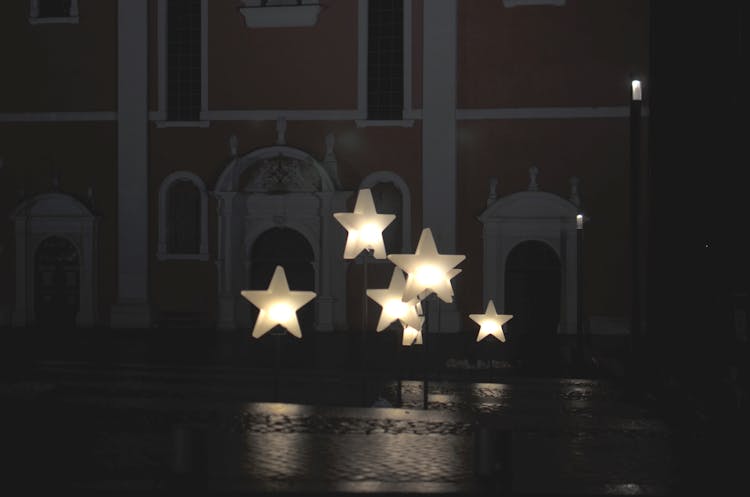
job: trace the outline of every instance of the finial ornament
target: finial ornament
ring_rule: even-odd
[[[286,145],[285,134],[287,125],[286,120],[283,116],[278,116],[276,124],[276,128],[277,134],[276,145]]]
[[[529,191],[538,191],[539,187],[537,181],[537,177],[539,170],[537,166],[533,166],[529,168],[529,174],[530,180],[528,188]]]
[[[580,200],[579,189],[580,179],[576,176],[572,176],[569,181],[570,183],[570,196],[569,200],[576,206],[580,206]]]

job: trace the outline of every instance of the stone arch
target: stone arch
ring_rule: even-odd
[[[382,170],[371,173],[362,180],[358,189],[368,188],[372,188],[379,183],[392,183],[401,195],[401,249],[402,253],[407,253],[411,251],[411,200],[410,191],[405,181],[397,174],[391,171]]]
[[[79,309],[75,319],[75,325],[83,327],[93,326],[97,320],[96,305],[97,285],[97,239],[98,217],[93,215],[89,208],[71,195],[56,192],[37,195],[21,203],[12,213],[10,217],[15,226],[16,266],[16,297],[13,314],[13,326],[21,327],[35,324],[35,308],[34,297],[36,293],[35,272],[35,257],[37,249],[44,240],[52,236],[64,238],[76,249],[79,260]]]
[[[528,371],[540,373],[553,371],[558,358],[559,344],[557,338],[561,314],[562,276],[560,256],[551,245],[545,240],[529,239],[515,244],[508,253],[505,263],[505,295],[504,308],[515,317],[508,323],[508,334],[514,337],[513,344],[516,351],[515,356],[523,361]]]
[[[33,255],[34,293],[33,297],[34,315],[34,322],[38,325],[60,328],[71,327],[75,326],[75,319],[80,307],[80,267],[81,257],[80,248],[68,236],[52,234],[40,240],[32,251]],[[72,250],[72,254],[65,253]]]
[[[483,225],[483,294],[485,302],[492,298],[496,303],[505,302],[505,275],[507,258],[514,247],[521,242],[532,240],[544,242],[557,253],[561,266],[561,310],[559,334],[574,334],[577,329],[577,256],[576,217],[580,212],[579,207],[566,199],[548,192],[528,190],[514,193],[498,199],[491,203],[478,218]],[[512,309],[504,311],[512,314]]]
[[[181,259],[189,259],[208,260],[208,228],[207,213],[208,197],[205,185],[201,178],[195,174],[187,171],[176,171],[165,177],[160,186],[158,196],[159,207],[158,220],[158,243],[157,256],[158,260]],[[168,251],[167,237],[168,231],[167,206],[169,190],[177,181],[187,181],[194,185],[200,196],[199,232],[200,236],[199,249],[197,253],[177,254]]]

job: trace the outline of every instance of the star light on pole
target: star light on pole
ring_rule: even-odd
[[[408,274],[402,301],[407,302],[417,297],[426,296],[433,292],[444,302],[449,303],[453,301],[453,290],[449,280],[461,271],[453,268],[465,259],[465,255],[439,254],[430,228],[426,228],[422,231],[415,254],[391,254],[386,257]]]
[[[240,292],[242,296],[259,309],[259,314],[253,329],[252,336],[258,339],[275,326],[280,325],[297,338],[303,338],[297,318],[297,310],[313,299],[317,293],[310,291],[290,291],[283,266],[277,265],[267,290],[244,290]]]
[[[375,259],[386,259],[386,254],[382,232],[395,218],[395,214],[380,214],[376,211],[371,191],[370,189],[360,189],[358,195],[353,212],[338,212],[333,214],[336,219],[348,232],[344,255],[344,259],[354,259],[362,250],[372,250]]]
[[[476,341],[479,342],[490,334],[502,342],[505,342],[505,337],[503,332],[502,325],[509,321],[514,315],[509,315],[497,314],[492,298],[490,299],[484,314],[470,314],[468,317],[480,325],[480,329],[478,333]]]
[[[420,318],[417,307],[419,301],[415,298],[405,303],[402,299],[406,281],[403,273],[398,267],[394,267],[391,279],[388,288],[384,289],[366,289],[367,296],[379,304],[382,308],[376,331],[379,332],[383,330],[396,320],[399,320],[406,325],[417,328],[421,326]]]
[[[420,317],[418,326],[412,326],[402,322],[404,328],[402,338],[402,346],[410,346],[414,344],[421,345],[423,344],[422,337],[422,327],[424,323],[424,317]]]

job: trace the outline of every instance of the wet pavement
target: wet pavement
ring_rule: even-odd
[[[475,453],[479,426],[506,435],[500,439],[503,488],[517,495],[665,495],[699,487],[718,475],[704,452],[706,432],[697,425],[679,426],[654,405],[631,398],[620,386],[609,380],[542,378],[510,378],[501,383],[435,380],[428,383],[428,407],[424,410],[422,381],[401,381],[401,407],[360,407],[364,387],[357,374],[287,373],[276,377],[268,371],[210,367],[196,368],[157,367],[133,364],[100,366],[81,363],[44,362],[0,384],[3,402],[5,450],[15,459],[10,472],[27,485],[116,494],[155,494],[196,490],[205,493],[433,493],[472,494],[489,489],[475,471],[480,460]],[[397,382],[385,377],[372,377],[366,387],[367,405],[397,403]],[[690,475],[696,467],[705,473]]]

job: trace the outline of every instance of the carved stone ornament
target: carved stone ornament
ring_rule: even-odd
[[[257,164],[251,167],[248,180],[243,190],[247,192],[305,192],[321,190],[321,177],[313,164],[303,161],[279,155],[273,158],[264,159]]]

